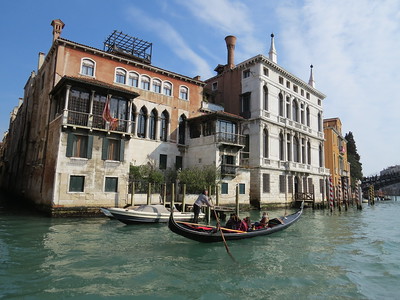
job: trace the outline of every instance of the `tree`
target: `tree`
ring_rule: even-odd
[[[345,135],[345,139],[347,140],[347,151],[348,161],[350,164],[350,168],[352,187],[358,180],[362,180],[363,176],[362,171],[362,164],[360,161],[360,156],[357,152],[357,149],[355,141],[352,133],[351,131]]]

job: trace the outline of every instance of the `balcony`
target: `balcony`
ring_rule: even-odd
[[[87,113],[74,111],[70,110],[65,110],[63,116],[63,125],[65,126],[67,125],[75,127],[80,127],[94,129],[109,131],[121,132],[126,133],[130,133],[130,128],[133,123],[132,121],[118,119],[115,123],[111,124],[111,123],[104,120],[101,115],[95,115]]]
[[[236,171],[238,167],[239,166],[227,164],[222,164],[221,167],[221,175],[229,175],[234,176],[236,175]]]
[[[244,147],[245,145],[245,136],[237,134],[222,132],[218,132],[216,133],[215,134],[215,142],[218,143],[224,144],[237,146]]]

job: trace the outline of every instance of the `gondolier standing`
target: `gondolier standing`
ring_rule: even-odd
[[[206,189],[205,188],[194,203],[193,208],[194,215],[193,222],[194,223],[198,223],[198,218],[201,208],[201,206],[205,204],[206,205],[210,207],[212,206],[209,200],[208,194],[208,190]]]

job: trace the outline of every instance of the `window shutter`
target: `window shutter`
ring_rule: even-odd
[[[270,174],[263,174],[263,192],[265,193],[269,193],[270,191]]]
[[[66,156],[68,157],[72,157],[73,155],[73,145],[75,137],[73,133],[68,133],[67,141]]]
[[[120,162],[124,161],[124,153],[125,141],[126,140],[122,139],[120,141],[120,150],[119,161],[122,161]]]
[[[108,152],[108,140],[107,138],[103,138],[102,151],[102,160],[107,160]]]
[[[88,137],[87,150],[87,158],[90,159],[92,158],[92,154],[93,142],[93,136],[89,135]]]

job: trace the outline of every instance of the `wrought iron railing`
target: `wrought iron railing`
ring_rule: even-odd
[[[238,166],[235,165],[223,164],[221,166],[221,174],[224,175],[236,175],[236,171],[238,167]]]
[[[216,142],[233,144],[238,145],[245,146],[245,136],[237,134],[230,133],[224,132],[218,132],[215,134],[215,138]]]

